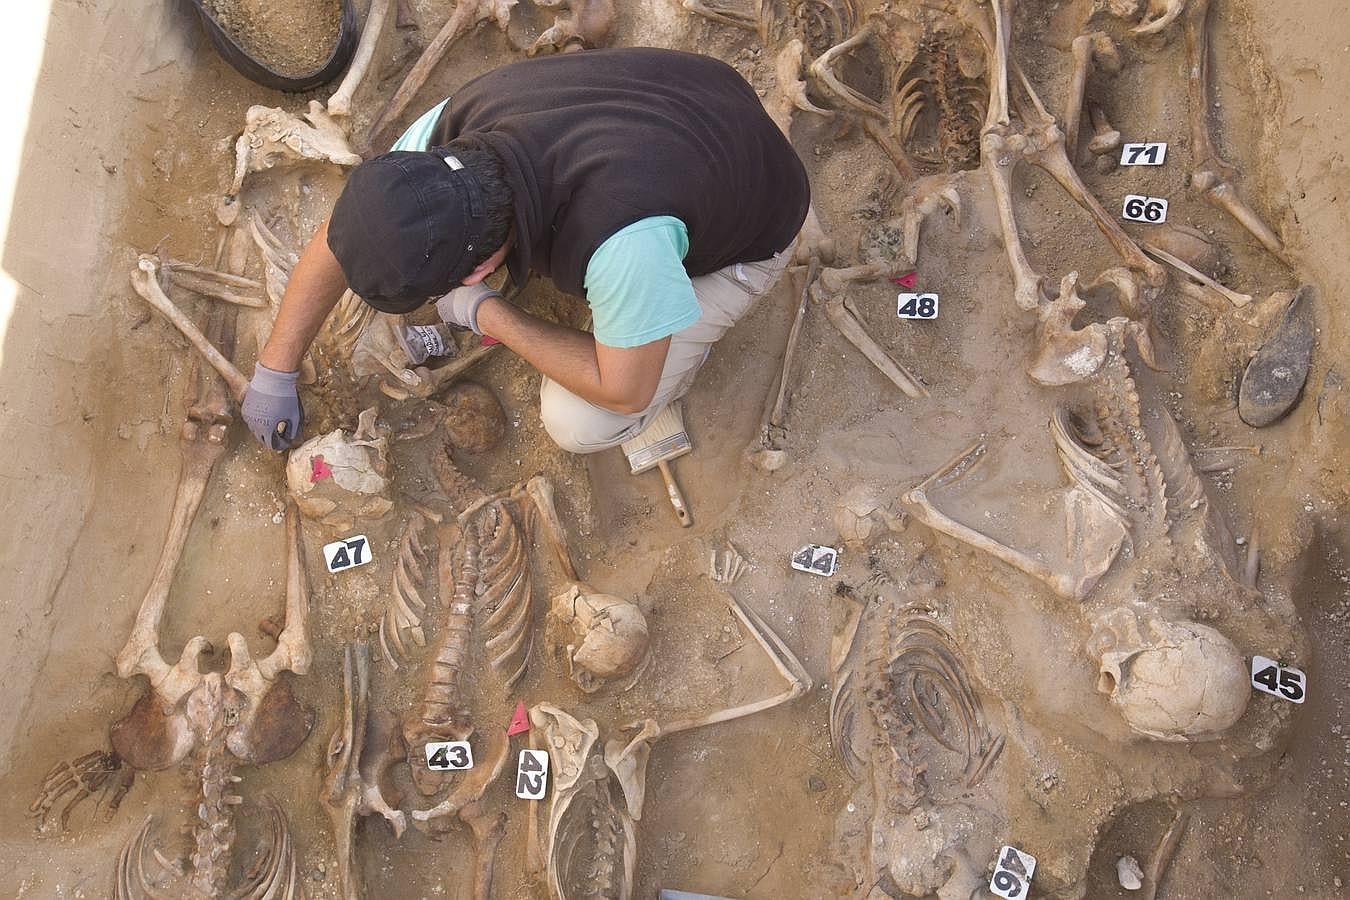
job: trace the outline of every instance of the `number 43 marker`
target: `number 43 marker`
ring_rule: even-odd
[[[543,798],[546,792],[549,763],[548,752],[541,750],[522,749],[519,755],[516,788],[516,796],[521,799],[538,800]]]

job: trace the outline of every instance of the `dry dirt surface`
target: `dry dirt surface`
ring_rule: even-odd
[[[338,37],[341,12],[341,0],[291,0],[285,3],[264,2],[260,0],[205,0],[205,8],[236,42],[252,56],[274,71],[294,76],[316,72],[332,55]]]
[[[247,374],[271,320],[265,297],[327,214],[345,178],[331,141],[357,146],[452,7],[422,0],[388,19],[348,118],[311,117],[257,152],[228,228],[218,221],[247,109],[263,105],[297,117],[330,95],[279,95],[247,83],[213,54],[187,4],[54,0],[24,142],[3,266],[20,291],[0,356],[0,421],[12,459],[3,492],[0,895],[20,897],[144,896],[137,869],[167,897],[230,896],[274,867],[314,897],[656,897],[663,888],[745,898],[985,898],[1006,844],[1038,861],[1021,898],[1337,898],[1350,876],[1350,728],[1345,709],[1350,594],[1346,279],[1350,274],[1344,86],[1350,78],[1350,21],[1309,0],[1273,5],[1236,0],[1129,2],[718,5],[711,19],[664,0],[620,6],[609,43],[696,49],[737,67],[781,119],[810,173],[822,240],[714,351],[684,406],[695,451],[672,464],[696,521],[680,529],[656,473],[632,477],[619,451],[574,458],[553,447],[538,420],[538,373],[500,348],[463,376],[496,396],[503,418],[484,423],[485,394],[400,367],[385,322],[352,303],[318,339],[306,376],[307,439],[333,434],[323,453],[283,457],[258,447],[187,340],[137,295],[138,254],[236,273],[226,292],[255,299],[254,308],[211,301],[181,265],[164,279],[169,295]],[[1242,374],[1304,284],[1315,338],[1306,387],[1289,416],[1257,430],[1237,414]],[[476,75],[515,59],[565,10],[520,2],[504,31],[487,23],[456,40],[390,133]],[[570,617],[596,612],[623,672],[596,685],[578,674]],[[1022,79],[1062,128],[1069,115],[1074,58],[1092,48],[1078,152],[1064,166]],[[167,598],[154,644],[168,664],[199,652],[172,676],[124,648],[152,584]],[[442,737],[467,735],[476,763],[466,775],[433,776],[422,751],[429,716]],[[1115,129],[1127,141],[1167,141],[1163,166],[1113,166],[1086,145]],[[1301,705],[1250,688],[1248,662],[1259,654],[1306,674]],[[517,752],[532,745],[550,752],[550,792],[538,803],[515,796]],[[840,333],[848,315],[919,384],[904,393]],[[585,324],[585,305],[534,279],[519,301],[555,321]],[[1168,249],[1245,302],[1130,254],[1136,240]],[[344,820],[342,772],[380,788],[392,808]],[[561,564],[527,483],[549,482],[575,574]],[[764,427],[801,297],[806,296],[782,417]],[[330,575],[322,546],[361,533],[370,563]],[[931,320],[896,317],[900,277],[941,298]],[[1010,39],[1009,117],[986,114],[999,100],[994,7]],[[793,571],[788,559],[807,543],[841,551],[830,577]],[[1169,200],[1165,226],[1121,221],[1129,194]],[[343,696],[363,645],[370,658],[368,704]],[[1121,888],[1116,863],[1128,854],[1145,870],[1141,892]],[[287,537],[290,492],[306,492],[299,547]],[[293,159],[313,127],[323,131],[328,161]],[[1265,242],[1221,206],[1237,199],[1270,230]],[[915,259],[905,245],[905,216],[926,208]],[[156,576],[168,533],[181,533],[181,556]],[[505,737],[518,702],[533,712],[532,730]],[[1205,28],[1208,85],[1187,62]],[[1177,7],[1180,16],[1148,36],[1130,28]],[[731,548],[747,563],[733,584],[719,578]],[[824,113],[792,107],[794,80]],[[747,715],[687,729],[682,724],[729,710]],[[458,693],[427,689],[458,666]],[[1098,218],[1060,185],[1080,183]],[[452,814],[411,821],[451,797]],[[368,719],[365,748],[344,727]],[[197,479],[200,506],[175,489]],[[1067,305],[1073,272],[1085,307]],[[342,488],[359,473],[373,495]]]

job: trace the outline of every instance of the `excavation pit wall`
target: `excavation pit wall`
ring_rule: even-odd
[[[0,725],[0,894],[41,897],[105,896],[117,851],[151,812],[165,847],[197,801],[175,772],[141,775],[111,822],[89,802],[72,813],[69,831],[37,831],[26,806],[54,763],[105,747],[106,726],[127,711],[143,688],[115,677],[113,664],[157,560],[176,482],[191,349],[129,289],[136,254],[159,246],[174,258],[210,264],[217,249],[216,205],[232,165],[232,144],[250,104],[302,110],[310,95],[284,96],[245,82],[215,56],[187,4],[51,2],[19,12],[2,45],[17,74],[3,86],[11,128],[0,143],[0,200],[12,189],[0,276],[0,421],[11,462],[4,480],[0,596],[4,696]],[[818,685],[809,697],[754,719],[657,743],[639,835],[638,897],[670,886],[730,896],[815,897],[851,890],[866,823],[847,808],[866,801],[829,750],[828,654],[838,582],[859,588],[874,574],[932,565],[972,602],[1019,612],[1059,603],[967,551],[937,544],[918,526],[846,561],[836,582],[784,574],[786,552],[808,542],[831,543],[834,500],[861,481],[897,494],[984,430],[1037,438],[1045,401],[1021,374],[1032,325],[1012,310],[1008,272],[984,181],[968,180],[969,229],[961,235],[942,222],[925,232],[922,278],[943,285],[943,319],[927,332],[895,324],[884,286],[858,294],[873,332],[934,390],[930,406],[902,399],[814,313],[805,324],[791,417],[790,468],[770,478],[742,464],[788,326],[798,282],[782,289],[716,351],[687,412],[699,451],[677,467],[699,524],[691,535],[675,526],[656,478],[630,479],[616,453],[584,463],[552,451],[537,424],[537,376],[504,354],[474,376],[498,391],[514,427],[495,458],[463,462],[468,473],[493,486],[539,471],[553,478],[584,573],[608,592],[648,598],[656,658],[646,686],[615,701],[612,719],[625,722],[654,709],[692,715],[754,696],[771,679],[701,573],[708,548],[730,538],[755,565],[740,591],[801,656]],[[1350,271],[1344,154],[1350,127],[1337,98],[1350,73],[1350,25],[1307,0],[1278,8],[1217,3],[1215,122],[1255,204],[1284,233],[1302,278],[1318,288],[1319,346],[1305,401],[1287,422],[1253,434],[1230,409],[1232,354],[1214,343],[1209,321],[1176,311],[1161,317],[1172,373],[1142,379],[1182,423],[1191,445],[1263,443],[1264,455],[1219,478],[1218,503],[1240,536],[1260,517],[1268,588],[1292,594],[1310,639],[1310,699],[1292,720],[1287,761],[1250,797],[1197,802],[1164,896],[1280,896],[1299,883],[1313,896],[1335,896],[1334,878],[1350,878],[1342,836],[1350,832],[1345,767],[1346,577],[1347,315],[1339,298]],[[173,588],[162,644],[169,659],[196,633],[214,642],[221,668],[226,634],[238,630],[261,652],[260,619],[280,612],[284,589],[281,460],[257,447],[237,423],[209,487]],[[291,818],[311,896],[336,896],[336,861],[318,787],[326,740],[339,720],[340,640],[359,636],[381,611],[388,569],[331,580],[316,568],[321,533],[309,533],[317,658],[296,692],[319,712],[312,736],[291,759],[243,771],[236,861],[247,862],[260,824],[264,791],[281,798]],[[883,155],[859,133],[801,115],[793,137],[810,170],[821,216],[850,256],[887,171]],[[462,828],[438,846],[413,833],[399,846],[376,820],[357,837],[371,894],[466,896],[467,836]],[[1033,197],[1019,211],[1033,261],[1056,279],[1064,265],[1100,271],[1113,257],[1075,207],[1045,198],[1055,186],[1029,172],[1017,193]],[[653,0],[622,11],[614,44],[651,44],[709,51],[758,76],[769,66],[750,36],[688,20],[674,4]],[[1181,55],[1171,46],[1167,65],[1126,70],[1112,107],[1126,133],[1184,135]],[[1086,896],[1113,897],[1118,853],[1145,858],[1170,819],[1156,804],[1143,804],[1096,837]],[[1023,64],[1056,100],[1066,72],[1072,10],[1032,7],[1018,19]],[[471,76],[518,56],[493,29],[465,37],[404,116],[405,122]],[[312,228],[340,182],[333,170],[315,167],[257,180],[253,189]],[[1235,287],[1253,292],[1277,287],[1259,247],[1199,203],[1177,209],[1234,244]],[[504,789],[492,795],[513,817],[498,864],[500,896],[523,896],[523,808]],[[358,95],[358,121],[368,121],[416,54],[391,32],[379,45],[385,79]],[[1029,818],[995,839],[1068,849],[1094,838]],[[989,527],[1008,538],[1044,514],[1034,496],[1012,490]],[[1023,441],[1004,460],[1034,482],[1058,484],[1054,461]],[[577,700],[538,672],[524,685],[530,699]],[[448,10],[421,2],[422,40],[428,40]],[[1064,762],[1055,777],[1080,784],[1095,777],[1091,765]],[[1121,174],[1090,184],[1105,199],[1129,184]],[[1087,663],[1073,656],[1055,676],[1090,677]],[[377,548],[398,536],[393,521],[372,528]],[[541,596],[559,577],[544,564],[535,570]],[[251,366],[252,338],[241,331],[236,360]],[[1132,743],[1119,752],[1146,761],[1148,745]],[[567,303],[536,285],[542,305]],[[337,423],[351,410],[320,410]],[[1054,851],[1040,861],[1053,879]]]

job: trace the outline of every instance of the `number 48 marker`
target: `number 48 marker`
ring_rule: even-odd
[[[935,319],[938,314],[939,295],[935,293],[899,293],[898,298],[897,313],[899,318],[906,319]]]

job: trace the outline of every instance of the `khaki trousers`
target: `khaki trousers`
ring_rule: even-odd
[[[698,321],[672,336],[663,372],[651,404],[639,414],[622,414],[594,405],[544,376],[541,386],[541,418],[546,431],[561,448],[574,453],[585,454],[613,447],[639,434],[660,411],[689,391],[713,344],[750,310],[756,300],[774,287],[794,254],[796,241],[770,259],[734,264],[709,274],[691,279],[701,311]]]

